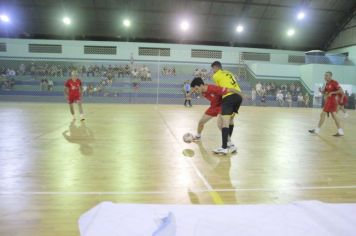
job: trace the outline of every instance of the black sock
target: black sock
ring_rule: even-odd
[[[229,128],[224,127],[223,129],[222,127],[222,148],[226,149],[227,147],[228,138],[229,134]]]
[[[188,100],[190,106],[192,106],[191,101],[192,100]]]
[[[186,107],[187,101],[187,100],[185,100],[184,104]]]
[[[229,125],[229,136],[231,137],[233,132],[234,126],[235,125]]]

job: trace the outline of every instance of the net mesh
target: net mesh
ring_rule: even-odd
[[[69,77],[71,70],[77,70],[83,83],[84,102],[109,102],[134,104],[138,103],[161,104],[184,104],[185,90],[184,83],[189,83],[195,77],[200,76],[208,83],[212,83],[210,63],[220,56],[221,51],[211,51],[211,56],[208,50],[201,50],[196,52],[199,57],[193,58],[188,62],[183,61],[177,62],[168,61],[166,56],[172,54],[178,56],[186,52],[169,50],[165,48],[139,48],[140,53],[151,55],[151,60],[135,60],[132,56],[124,61],[87,59],[83,60],[36,58],[25,59],[13,58],[0,58],[0,90],[1,100],[32,101],[44,101],[65,102],[64,92],[64,83]],[[271,58],[263,54],[250,54],[242,53],[229,55],[237,60],[235,65],[223,64],[225,69],[231,71],[237,79],[245,95],[244,105],[253,105],[278,106],[282,105],[277,98],[277,93],[282,91],[285,106],[312,106],[312,95],[299,79],[292,80],[258,78],[250,69],[247,62],[250,60]],[[298,55],[287,55],[286,57],[289,63],[301,64],[306,62],[308,58]],[[196,94],[192,93],[193,104],[209,104],[197,94]],[[302,104],[301,97],[308,102]],[[201,62],[205,58],[210,62]],[[152,61],[152,55],[157,59]]]

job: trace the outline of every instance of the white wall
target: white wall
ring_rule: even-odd
[[[328,52],[335,53],[348,53],[349,55],[349,60],[353,61],[352,62],[352,64],[356,64],[356,45],[355,46],[352,46],[341,48],[331,50]],[[355,45],[356,43],[356,42],[355,40]],[[356,31],[355,34],[356,36]]]
[[[267,49],[244,48],[234,47],[225,47],[196,45],[174,44],[141,43],[129,42],[114,42],[92,41],[81,41],[59,40],[43,40],[21,39],[12,39],[0,38],[0,42],[5,42],[7,45],[7,52],[0,52],[0,57],[35,57],[63,59],[75,59],[118,60],[129,60],[132,52],[135,60],[166,61],[170,61],[186,63],[193,62],[210,63],[216,59],[209,58],[191,58],[191,49],[220,50],[223,52],[221,62],[227,64],[236,64],[240,63],[239,56],[241,52],[254,52],[271,53],[271,63],[288,64],[288,55],[304,55],[304,52],[300,51],[275,50]],[[51,44],[62,44],[63,54],[28,53],[28,43]],[[117,55],[92,55],[84,54],[84,45],[107,46],[117,46],[118,51]],[[171,48],[171,57],[138,56],[138,47],[146,47]]]
[[[284,77],[286,79],[291,78],[295,79],[300,77],[300,74],[299,65],[291,65],[279,64],[259,63],[247,63],[254,74],[263,77],[276,77],[275,79],[277,79],[277,77]]]
[[[300,72],[301,78],[306,84],[309,88],[313,88],[315,83],[325,83],[324,78],[324,73],[327,71],[331,71],[333,74],[333,78],[342,84],[349,84],[356,85],[356,67],[354,66],[333,65],[313,64],[307,64],[309,65],[304,65],[300,66]]]

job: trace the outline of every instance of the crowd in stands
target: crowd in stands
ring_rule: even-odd
[[[41,76],[50,77],[48,76],[57,77],[62,77],[69,76],[70,71],[75,70],[79,72],[80,77],[100,77],[104,75],[109,78],[134,77],[138,77],[143,79],[141,80],[147,80],[151,77],[151,73],[146,65],[139,66],[129,65],[128,64],[124,65],[101,65],[101,66],[93,64],[88,66],[84,65],[81,66],[70,64],[69,65],[56,63],[52,64],[37,62],[32,62],[28,64],[21,63],[18,68],[14,68],[0,67],[0,75],[2,75],[10,78],[15,77],[19,75],[30,75],[36,77],[36,76],[43,77]]]
[[[161,74],[164,76],[176,76],[176,70],[174,66],[172,66],[164,65],[161,71]]]
[[[52,80],[45,78],[46,79],[41,79],[40,82],[40,91],[53,91],[54,89],[54,84],[53,80]]]
[[[193,77],[200,77],[204,80],[206,80],[210,79],[210,75],[208,70],[205,68],[196,68],[193,73]]]
[[[13,90],[13,89],[15,85],[15,79],[13,78],[8,78],[0,75],[0,88],[1,90],[5,90],[8,91]]]
[[[293,82],[289,84],[283,83],[279,86],[272,82],[270,82],[263,84],[259,81],[252,90],[251,95],[251,99],[254,105],[258,103],[256,102],[260,102],[261,106],[266,104],[267,96],[272,97],[272,99],[278,102],[279,106],[285,106],[292,107],[294,102],[296,102],[298,107],[310,107],[310,97],[308,93],[302,94],[302,88],[301,84],[297,82]]]

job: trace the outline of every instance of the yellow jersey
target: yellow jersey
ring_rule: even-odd
[[[240,86],[239,85],[236,80],[234,76],[231,72],[224,70],[218,70],[217,72],[213,74],[213,79],[216,85],[220,86],[218,87],[230,88],[234,89],[240,92],[241,92]],[[223,96],[223,98],[232,94],[234,94],[230,92]]]

